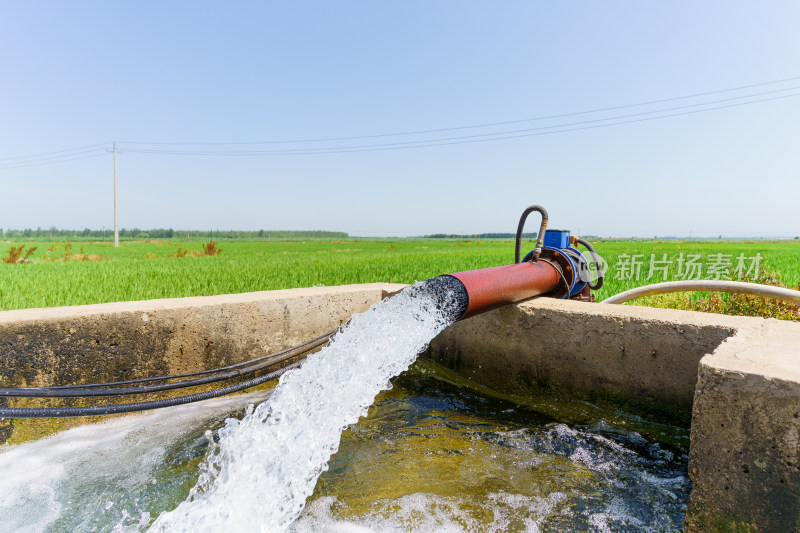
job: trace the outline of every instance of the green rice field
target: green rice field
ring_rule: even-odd
[[[218,243],[221,253],[213,256],[199,255],[207,241],[177,241],[121,242],[118,249],[109,242],[43,242],[21,241],[0,243],[0,257],[7,258],[11,247],[25,245],[21,257],[29,248],[38,247],[24,263],[0,263],[0,306],[2,310],[231,293],[313,286],[376,282],[410,283],[446,273],[511,263],[514,256],[513,241],[497,239],[482,240],[426,239],[349,239],[341,241],[286,242],[225,240]],[[594,244],[609,266],[605,285],[597,295],[599,300],[632,287],[666,280],[685,279],[692,276],[702,279],[754,279],[755,269],[776,273],[784,285],[797,288],[800,281],[800,241],[757,241],[601,240]],[[534,244],[529,240],[523,249],[530,250]]]

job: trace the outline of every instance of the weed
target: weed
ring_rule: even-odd
[[[3,262],[9,264],[31,262],[30,257],[39,247],[34,246],[24,251],[24,258],[23,255],[23,251],[26,245],[15,246],[11,246],[7,256],[3,258]]]
[[[760,316],[766,318],[775,318],[800,321],[800,306],[774,299],[744,294],[727,294],[711,293],[707,298],[701,301],[707,311],[711,312],[744,316]],[[743,281],[779,287],[785,287],[778,273],[767,270],[763,270],[756,278],[744,278]]]
[[[26,246],[24,245],[15,247],[13,246],[9,248],[8,255],[4,258],[2,262],[10,264],[17,263],[21,257],[23,248]]]
[[[67,241],[64,245],[64,249],[62,255],[64,262],[66,262],[70,260],[73,254],[72,253],[72,245],[70,241]]]
[[[10,264],[16,263],[21,257],[22,251],[25,245],[15,247],[13,246],[9,249],[7,257],[3,258],[3,262]]]
[[[800,321],[800,306],[791,303],[764,297],[746,294],[733,294],[713,292],[688,294],[684,293],[655,296],[644,299],[642,303],[657,307],[665,307],[739,316],[757,316],[765,318],[775,318],[796,321]],[[779,274],[765,269],[760,272],[758,276],[745,276],[741,281],[773,286],[778,287],[784,287]]]
[[[209,242],[203,245],[203,255],[208,256],[214,256],[219,255],[222,251],[222,249],[218,248],[218,243],[212,240],[209,241]]]

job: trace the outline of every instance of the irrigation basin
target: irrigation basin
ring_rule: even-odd
[[[688,501],[690,484],[686,474],[688,429],[647,423],[637,417],[601,410],[587,403],[550,400],[524,405],[480,394],[466,381],[428,361],[420,360],[406,373],[393,380],[392,389],[380,394],[366,417],[347,430],[300,517],[289,528],[296,531],[679,531]],[[13,447],[0,454],[2,500],[0,504],[0,521],[6,530],[55,531],[145,531],[161,512],[172,509],[185,499],[194,483],[210,437],[214,439],[227,416],[241,416],[245,405],[268,396],[268,391],[120,418],[105,423],[74,428],[46,439]],[[229,502],[233,512],[238,502]]]
[[[483,395],[488,400],[498,395],[513,401],[509,409],[545,398],[610,406],[603,414],[582,418],[534,405],[533,411],[552,417],[546,424],[563,424],[574,432],[603,427],[599,420],[622,432],[631,426],[614,422],[618,409],[685,429],[691,423],[688,470],[692,483],[685,529],[697,531],[719,531],[731,526],[769,531],[789,531],[797,525],[800,506],[797,435],[800,431],[800,376],[796,347],[800,338],[796,325],[767,320],[643,308],[541,299],[503,308],[451,325],[432,341],[427,356],[456,374],[492,391]],[[377,284],[345,287],[325,287],[272,292],[0,313],[0,344],[4,353],[2,373],[8,384],[19,386],[86,382],[190,371],[233,363],[296,344],[336,327],[400,287]],[[335,519],[368,524],[371,516],[344,485],[338,485],[336,503],[323,490],[330,475],[342,471],[353,484],[359,477],[334,465],[358,463],[346,453],[363,420],[345,433],[339,451],[330,457],[331,470],[322,474],[295,527],[330,511]],[[90,426],[54,437],[73,439],[53,447],[75,455],[60,467],[45,453],[27,469],[30,489],[47,493],[48,477],[76,472],[88,441],[113,443],[114,439],[85,433],[107,426]],[[193,426],[171,416],[161,421],[173,430],[189,427],[194,433],[169,439],[160,447],[171,451],[172,442],[194,441],[192,461],[199,462],[208,444],[202,428],[219,427],[230,407]],[[0,437],[14,443],[46,432],[30,421],[1,422]],[[674,454],[687,449],[685,439],[661,441],[660,432],[634,428],[646,441]],[[7,460],[31,445],[42,451],[52,440],[4,449],[0,456]],[[109,447],[118,465],[136,465],[136,458]],[[91,490],[128,479],[121,475],[96,478]],[[159,491],[174,504],[188,488]],[[138,414],[107,425],[139,422]],[[18,493],[3,490],[5,501],[11,503]],[[185,471],[198,476],[194,465],[184,461]],[[133,433],[158,436],[160,432],[141,429]],[[627,449],[637,449],[623,439],[617,442]],[[600,433],[612,441],[613,433]]]

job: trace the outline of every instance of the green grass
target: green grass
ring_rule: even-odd
[[[0,257],[6,257],[11,246],[39,247],[31,257],[32,263],[10,264],[0,263],[0,306],[1,310],[232,293],[311,286],[374,282],[410,283],[444,273],[513,263],[513,242],[508,240],[471,241],[436,239],[395,239],[377,240],[354,239],[345,241],[269,242],[221,241],[221,255],[210,257],[174,257],[179,248],[201,251],[205,241],[122,242],[116,250],[109,242],[72,242],[71,260],[64,261],[64,243],[23,241],[0,243]],[[763,258],[761,266],[779,274],[786,286],[797,287],[800,277],[800,241],[698,241],[599,241],[596,246],[612,268],[598,300],[629,288],[662,280],[646,279],[650,254],[676,259],[679,254],[702,254],[705,262],[709,253],[731,254],[734,264],[738,253],[750,257],[759,252]],[[619,279],[614,267],[622,254],[644,254],[641,279]],[[100,256],[100,261],[80,261],[82,256]],[[674,264],[667,279],[679,279]],[[532,242],[527,241],[524,249],[532,249]]]

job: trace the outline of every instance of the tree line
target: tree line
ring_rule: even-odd
[[[516,233],[483,233],[479,234],[436,234],[424,235],[424,238],[454,238],[463,239],[472,238],[476,239],[481,238],[486,239],[495,238],[512,239],[516,237]],[[525,239],[535,239],[539,233],[533,232],[531,233],[523,233],[522,237]]]
[[[190,239],[194,238],[205,239],[299,239],[307,238],[330,239],[345,239],[349,237],[349,233],[317,230],[309,231],[277,231],[260,229],[251,231],[233,230],[177,230],[170,228],[141,229],[137,228],[120,228],[119,233],[120,239],[128,240],[133,239]],[[73,229],[45,228],[12,229],[5,230],[0,227],[0,239],[89,239],[104,240],[113,239],[114,233],[112,229],[103,229],[99,230],[87,228],[80,230]]]

